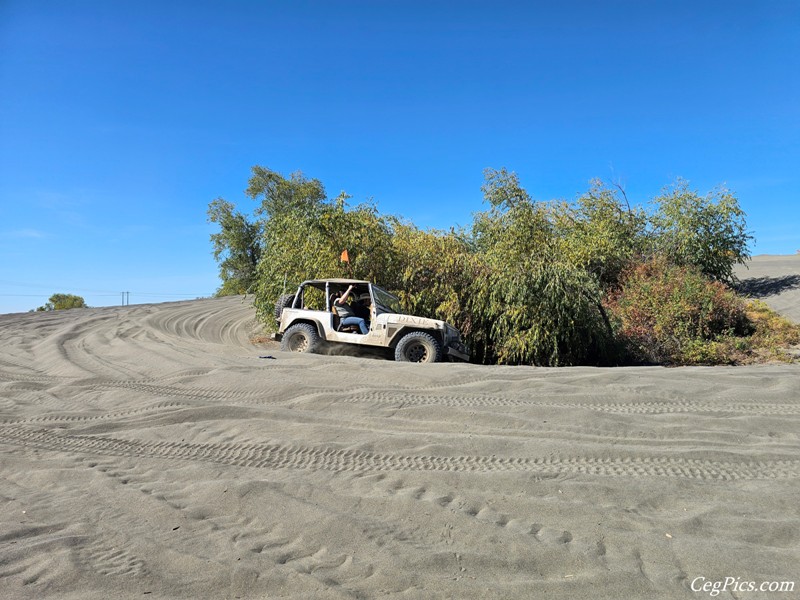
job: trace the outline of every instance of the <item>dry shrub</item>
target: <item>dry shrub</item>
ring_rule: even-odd
[[[635,362],[667,364],[722,364],[739,362],[740,356],[747,348],[736,340],[751,334],[753,330],[746,313],[744,301],[722,283],[708,280],[697,268],[673,265],[661,257],[636,265],[624,275],[620,289],[606,299],[606,307],[616,323],[617,334]]]
[[[791,362],[797,359],[798,353],[796,347],[793,352],[791,347],[800,345],[800,326],[779,315],[760,300],[754,300],[747,303],[746,308],[746,314],[753,327],[753,334],[747,339],[746,356],[742,362],[768,362],[772,361]]]

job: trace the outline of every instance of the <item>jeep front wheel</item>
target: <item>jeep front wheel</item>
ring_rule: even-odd
[[[286,331],[281,340],[281,350],[292,352],[315,352],[320,346],[321,339],[315,327],[307,323],[301,323],[290,326]]]
[[[432,335],[422,332],[412,332],[403,336],[397,345],[395,351],[395,360],[398,361],[424,363],[432,363],[440,361],[442,355],[441,346],[437,340]]]

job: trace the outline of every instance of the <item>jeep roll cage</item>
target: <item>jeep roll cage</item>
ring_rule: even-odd
[[[299,286],[293,302],[290,308],[302,308],[304,300],[303,293],[306,287],[313,287],[324,293],[326,311],[331,311],[330,297],[335,292],[343,293],[350,285],[354,285],[354,296],[362,300],[367,296],[376,309],[376,314],[386,313],[400,313],[399,298],[390,292],[369,281],[365,280],[338,278],[305,280]]]

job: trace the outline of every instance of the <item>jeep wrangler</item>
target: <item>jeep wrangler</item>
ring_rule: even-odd
[[[348,279],[319,279],[302,282],[295,293],[281,296],[276,303],[275,312],[277,331],[271,338],[280,342],[282,351],[313,352],[320,350],[325,343],[344,344],[387,349],[397,361],[431,363],[446,360],[469,361],[469,353],[457,329],[440,320],[402,314],[399,307],[399,298],[369,281]],[[335,297],[342,294],[352,286],[351,295],[355,303],[360,303],[369,331],[362,335],[357,327],[343,328],[334,303]]]

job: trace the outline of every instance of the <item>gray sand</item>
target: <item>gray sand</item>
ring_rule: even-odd
[[[270,345],[252,346],[253,310],[240,297],[176,303],[0,316],[0,598],[652,598],[708,597],[689,588],[731,577],[747,582],[796,581],[795,593],[724,593],[719,598],[799,597],[800,593],[800,367],[561,369],[399,364],[365,357],[286,355]],[[776,278],[797,273],[797,257],[768,257],[755,261],[749,275]],[[798,319],[798,289],[785,281],[765,300]]]
[[[742,291],[755,298],[762,299],[774,309],[796,322],[800,322],[800,254],[786,256],[762,255],[754,257],[747,267],[739,266],[735,271],[741,282]]]

